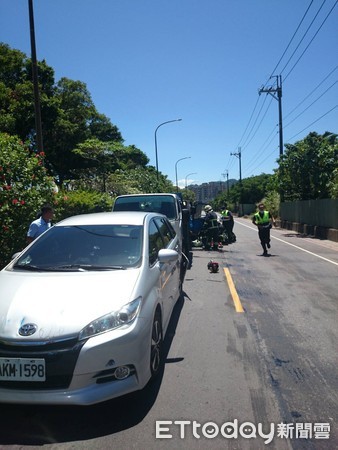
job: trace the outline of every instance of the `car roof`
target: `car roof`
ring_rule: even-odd
[[[115,198],[135,197],[157,197],[170,196],[175,197],[179,199],[179,196],[175,193],[148,193],[144,194],[127,194],[121,195]]]
[[[121,212],[116,212],[106,212],[86,214],[78,215],[67,218],[57,223],[55,226],[65,226],[88,225],[108,225],[113,224],[122,225],[142,225],[148,216],[149,220],[153,217],[166,217],[161,214],[149,212],[135,212],[131,211]]]

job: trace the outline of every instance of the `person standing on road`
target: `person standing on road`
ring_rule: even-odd
[[[53,208],[49,205],[44,205],[41,209],[39,217],[30,224],[27,234],[27,243],[31,243],[34,240],[49,228],[51,227],[51,221],[53,217],[54,213]]]
[[[267,248],[271,248],[270,241],[270,229],[272,228],[272,224],[276,226],[275,220],[269,211],[265,210],[265,207],[263,203],[260,203],[258,206],[259,211],[253,215],[252,223],[257,226],[259,238],[263,249],[263,256],[268,256]]]
[[[234,233],[233,232],[234,223],[234,219],[232,214],[230,210],[227,209],[227,204],[226,204],[222,207],[221,211],[222,221],[222,225],[227,235],[228,241],[228,243],[232,243],[236,241],[236,237]]]
[[[210,205],[206,205],[204,209],[206,213],[202,230],[203,237],[202,239],[203,245],[206,250],[215,249],[213,250],[218,250],[219,236],[219,226],[217,214],[213,210]]]

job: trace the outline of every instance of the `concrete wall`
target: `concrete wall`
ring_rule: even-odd
[[[288,202],[281,203],[280,208],[280,225],[282,228],[291,229],[297,232],[315,236],[319,238],[333,240],[338,242],[338,199],[321,199],[317,200],[313,200]]]

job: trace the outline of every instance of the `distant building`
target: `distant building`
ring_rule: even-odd
[[[217,195],[227,190],[227,182],[221,181],[214,182],[204,183],[200,185],[188,185],[188,189],[194,192],[196,197],[196,202],[207,203],[212,202]],[[237,181],[232,179],[233,180],[229,180],[229,189]]]

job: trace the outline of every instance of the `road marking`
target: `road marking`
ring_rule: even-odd
[[[244,312],[241,302],[238,295],[230,272],[228,268],[224,268],[224,271],[227,281],[230,291],[233,301],[235,306],[236,312]]]
[[[312,252],[302,248],[294,244],[288,242],[284,240],[271,235],[271,238],[275,239],[286,244],[296,248],[302,251],[312,255],[325,261],[335,265],[338,266],[338,263],[329,259]],[[256,228],[249,226],[238,221],[235,222],[237,223],[252,230],[256,231]]]

